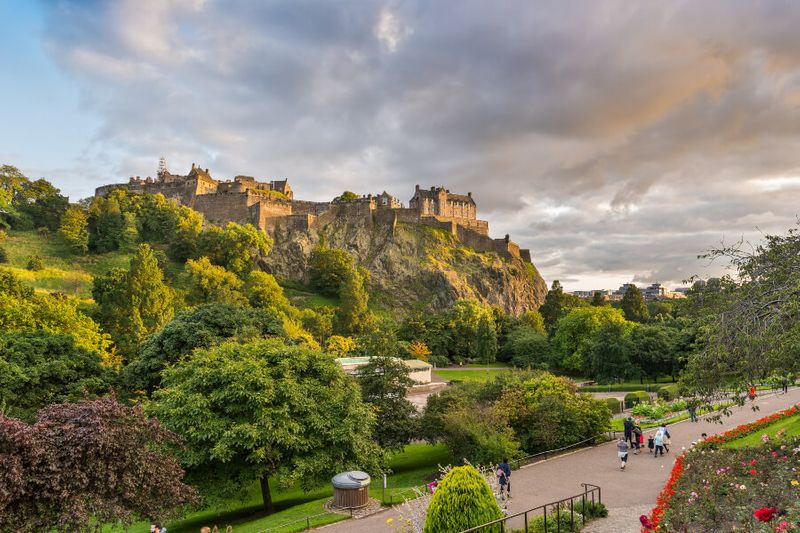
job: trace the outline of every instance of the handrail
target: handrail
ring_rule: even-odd
[[[581,508],[584,512],[580,514],[582,521],[582,525],[585,524],[585,506],[588,500],[588,496],[592,494],[592,503],[595,503],[594,494],[597,493],[597,499],[596,503],[602,503],[600,486],[588,483],[581,483],[585,492],[542,505],[479,525],[462,531],[459,533],[473,533],[498,524],[504,524],[510,520],[521,517],[524,517],[524,531],[528,532],[529,520],[529,516],[537,511],[544,510],[544,530],[549,531],[547,527],[547,507],[554,507],[556,510],[556,526],[558,531],[561,531],[560,516],[561,504],[565,502],[570,502],[570,517],[571,526],[574,526],[574,507],[573,503],[575,499],[581,498],[583,503]]]
[[[293,524],[306,522],[306,530],[310,528],[310,523],[311,519],[322,516],[330,514],[340,514],[330,511],[325,512],[307,516],[300,519],[295,520],[262,530],[258,530],[257,533],[267,533],[271,531],[277,531]]]
[[[606,432],[600,433],[577,442],[563,447],[544,451],[511,461],[512,464],[516,464],[516,468],[512,468],[517,470],[521,467],[523,462],[527,464],[536,458],[542,456],[546,459],[548,454],[552,454],[566,450],[596,439],[602,436],[608,436],[612,439],[616,438],[617,433],[623,433],[617,430],[607,430]]]

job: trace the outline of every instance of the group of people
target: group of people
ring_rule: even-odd
[[[623,436],[618,440],[617,445],[618,450],[617,454],[620,461],[620,469],[624,471],[627,464],[629,450],[634,450],[633,455],[638,455],[644,444],[644,435],[639,422],[631,417],[627,417],[624,421],[623,426]],[[651,432],[648,436],[647,442],[647,446],[649,453],[654,454],[654,457],[663,456],[665,452],[668,453],[671,436],[666,425],[662,425],[655,432]]]

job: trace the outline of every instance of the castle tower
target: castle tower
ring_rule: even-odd
[[[161,156],[159,160],[158,170],[157,172],[157,176],[162,182],[169,174],[166,162],[165,157]]]

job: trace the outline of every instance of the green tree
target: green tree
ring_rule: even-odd
[[[369,294],[366,287],[369,277],[369,273],[366,269],[360,268],[351,272],[342,285],[339,295],[340,305],[336,313],[336,330],[340,333],[347,335],[358,334],[371,331],[374,320],[371,312],[368,307]]]
[[[0,335],[0,405],[6,415],[30,421],[34,419],[37,411],[48,404],[69,401],[77,401],[88,395],[94,396],[107,393],[110,385],[115,382],[115,373],[110,367],[106,366],[98,353],[76,345],[74,338],[69,335],[48,333],[43,331],[21,331]]]
[[[327,340],[326,347],[326,351],[340,358],[345,357],[355,351],[356,347],[356,343],[352,337],[348,337],[337,335],[332,335]]]
[[[538,311],[543,318],[544,324],[548,331],[552,329],[555,325],[565,314],[563,310],[564,295],[562,286],[558,280],[554,280],[548,293],[546,294],[544,303],[540,307]]]
[[[629,284],[621,302],[621,307],[626,319],[635,322],[643,323],[650,319],[648,309],[641,292],[635,285]]]
[[[13,166],[9,165],[2,165],[0,168],[0,208],[5,209],[11,206],[13,199],[20,193],[28,179],[20,170]]]
[[[349,202],[355,200],[359,198],[358,194],[351,191],[344,191],[342,194],[334,198],[332,202],[338,203]]]
[[[274,308],[282,312],[291,317],[299,317],[299,311],[293,306],[285,295],[282,288],[271,274],[265,272],[253,270],[249,275],[244,290],[251,306],[259,308]]]
[[[311,333],[320,346],[326,346],[329,338],[332,334],[335,309],[332,307],[325,306],[312,309],[303,309],[300,313],[300,320],[304,329]]]
[[[77,204],[69,207],[63,215],[59,229],[59,233],[74,251],[81,254],[85,254],[88,250],[89,237],[88,226],[88,216],[85,210]]]
[[[542,315],[537,311],[528,311],[519,316],[518,321],[520,325],[529,327],[542,334],[546,334],[547,330]]]
[[[633,329],[630,335],[630,354],[631,362],[638,371],[641,382],[646,378],[656,380],[658,376],[673,374],[673,364],[676,353],[675,349],[677,338],[677,333],[674,329],[659,325],[639,325]]]
[[[372,406],[376,417],[375,440],[383,449],[402,450],[413,438],[417,432],[414,418],[415,408],[405,397],[415,382],[409,377],[410,368],[397,357],[397,342],[392,331],[383,329],[367,335],[359,341],[361,352],[370,357],[369,363],[359,367],[357,377],[362,390],[362,399]]]
[[[264,337],[274,337],[288,340],[282,318],[276,311],[244,308],[220,303],[210,303],[180,312],[159,331],[147,337],[142,344],[139,355],[124,368],[123,376],[126,387],[132,391],[143,391],[148,394],[161,385],[161,372],[165,367],[175,364],[197,348],[207,348],[225,341],[247,342]]]
[[[198,350],[182,362],[162,371],[163,384],[145,410],[184,438],[186,447],[178,452],[189,473],[188,478],[199,484],[209,493],[244,496],[252,480],[260,480],[264,509],[270,513],[274,510],[268,483],[269,477],[276,477],[284,487],[298,482],[305,491],[328,481],[333,474],[350,469],[378,472],[380,451],[371,439],[374,420],[370,407],[363,403],[358,389],[332,358],[320,352],[297,346],[289,347],[273,339],[247,344],[223,344],[207,350]]]
[[[338,296],[342,286],[351,276],[355,269],[352,257],[344,250],[330,248],[320,245],[313,250],[308,261],[308,273],[311,287],[319,293],[330,296]]]
[[[475,468],[469,465],[452,468],[439,483],[428,507],[424,529],[424,533],[458,532],[502,518],[503,514],[487,482]],[[484,529],[485,533],[500,533],[504,528],[501,523]]]
[[[602,383],[609,383],[618,379],[623,380],[638,373],[631,362],[631,344],[629,338],[629,334],[632,328],[631,323],[622,323],[612,322],[605,324],[594,334],[586,355],[589,363],[590,376]]]
[[[191,259],[187,260],[185,267],[188,289],[187,302],[191,305],[214,302],[236,305],[244,305],[248,302],[242,292],[244,283],[233,273],[220,266],[213,265],[207,257],[202,257],[196,261]]]
[[[606,298],[600,291],[595,291],[592,298],[590,305],[597,307],[598,306],[608,305]]]
[[[123,193],[94,198],[89,209],[88,225],[89,229],[89,249],[94,252],[101,253],[117,250],[122,245],[125,222],[120,204],[120,200],[126,199]]]
[[[517,368],[548,369],[552,361],[552,349],[549,341],[545,334],[538,329],[524,325],[517,328],[510,333],[503,351],[504,360],[511,361]]]
[[[505,458],[514,458],[520,456],[520,444],[505,417],[499,416],[497,412],[489,406],[477,403],[462,405],[444,413],[442,417],[442,424],[441,441],[450,449],[454,456],[464,459],[476,464],[487,464],[496,463]]]
[[[224,229],[214,226],[210,228],[200,236],[198,248],[200,254],[208,256],[213,263],[222,266],[244,279],[255,267],[256,261],[268,254],[272,245],[272,241],[266,233],[249,224],[241,225],[230,221]]]
[[[495,362],[497,353],[497,337],[493,322],[488,315],[484,315],[480,318],[476,332],[475,355],[479,361],[486,364]]]
[[[131,260],[129,270],[114,269],[105,275],[95,278],[92,294],[99,307],[98,313],[100,321],[113,338],[123,355],[129,359],[135,355],[142,340],[149,334],[161,329],[173,316],[174,291],[164,282],[162,272],[150,246],[142,243]]]
[[[560,364],[561,368],[571,372],[579,372],[588,370],[588,362],[585,357],[585,353],[591,344],[593,335],[604,325],[608,323],[625,324],[625,319],[621,311],[608,306],[600,307],[583,307],[574,309],[566,316],[559,321],[555,329],[552,339],[554,345],[559,351],[561,357]]]

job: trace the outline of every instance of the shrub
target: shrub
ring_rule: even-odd
[[[642,403],[650,403],[650,397],[648,393],[644,391],[634,391],[636,392],[631,392],[626,395],[624,400],[626,408],[631,408],[636,405]]]
[[[581,530],[585,518],[576,509],[573,517],[568,508],[561,508],[559,515],[555,507],[548,510],[546,528],[545,523],[544,516],[540,515],[533,519],[529,524],[528,530],[532,533],[560,533],[577,532]]]
[[[4,264],[9,262],[8,255],[6,250],[5,247],[0,247],[0,263]]]
[[[653,404],[641,403],[634,405],[632,412],[633,415],[644,417],[651,420],[658,420],[664,417],[668,410],[667,405],[662,402],[657,402]]]
[[[679,387],[676,383],[672,385],[668,385],[661,387],[658,391],[658,397],[666,401],[671,401],[677,399],[680,395],[679,391]]]
[[[621,403],[617,398],[607,398],[603,400],[608,406],[612,414],[618,414],[622,412]]]
[[[44,266],[41,258],[36,253],[28,257],[27,265],[26,269],[33,271],[38,271],[43,270]]]
[[[578,503],[575,510],[585,516],[586,519],[603,518],[608,516],[608,511],[604,504],[598,502],[588,501]]]
[[[434,533],[462,531],[503,517],[502,512],[497,503],[495,497],[486,481],[474,467],[467,465],[452,468],[438,485],[432,497],[427,511],[424,529],[424,533]],[[504,529],[501,524],[481,530],[487,533],[499,533]]]

